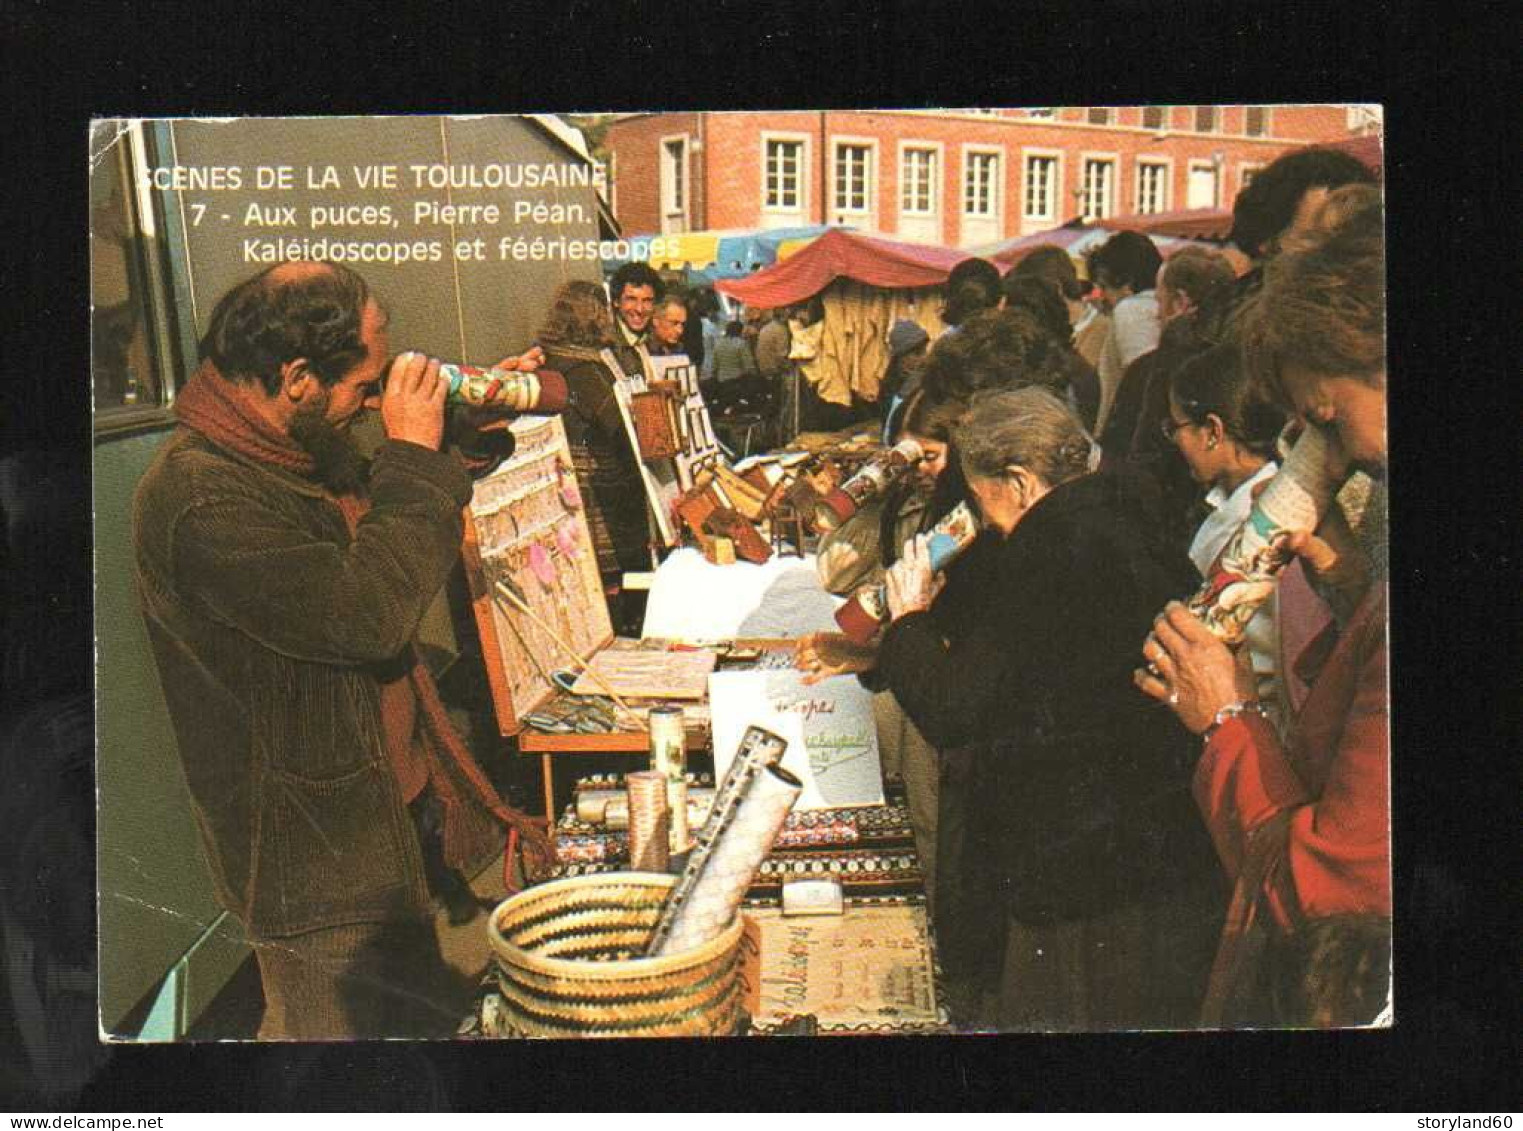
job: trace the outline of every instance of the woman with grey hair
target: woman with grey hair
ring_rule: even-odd
[[[927,613],[940,586],[929,567],[925,537],[913,540],[886,578],[892,621],[881,644],[876,671],[929,741],[939,747],[971,743],[976,750],[962,857],[967,898],[961,899],[956,937],[980,940],[972,966],[982,1001],[971,1027],[1022,1030],[1167,1028],[1190,1025],[1198,1013],[1225,896],[1188,788],[1194,753],[1183,727],[1131,685],[1137,632],[1145,632],[1161,602],[1192,590],[1196,580],[1188,558],[1156,536],[1154,500],[1143,485],[1098,466],[1098,451],[1071,409],[1045,389],[980,393],[953,439],[997,559],[998,584],[987,595],[987,614],[973,632],[948,645]]]

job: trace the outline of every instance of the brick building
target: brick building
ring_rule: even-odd
[[[606,131],[613,210],[626,234],[836,223],[911,241],[966,247],[1053,227],[1079,215],[1087,219],[1194,208],[1227,207],[1255,172],[1286,150],[1316,142],[1333,142],[1379,129],[1378,110],[1338,105],[1222,106],[1062,107],[1017,109],[656,113],[617,116]]]

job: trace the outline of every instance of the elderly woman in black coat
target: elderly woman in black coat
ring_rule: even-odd
[[[1165,602],[1194,588],[1194,572],[1184,555],[1163,545],[1154,530],[1156,505],[1143,486],[1113,473],[1094,471],[1098,453],[1071,409],[1045,390],[1030,388],[977,396],[955,438],[968,484],[992,541],[996,584],[985,593],[986,614],[971,632],[948,645],[928,612],[940,585],[929,568],[924,537],[911,542],[887,579],[892,621],[881,644],[877,671],[928,740],[939,747],[973,743],[976,752],[963,858],[965,892],[957,935],[981,939],[974,975],[984,995],[975,1026],[1025,1030],[1168,1028],[1190,1025],[1197,1016],[1225,900],[1208,841],[1188,790],[1196,746],[1169,713],[1136,692],[1131,680],[1136,640]]]

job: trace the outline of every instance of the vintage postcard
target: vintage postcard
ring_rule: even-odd
[[[1376,105],[1208,105],[97,120],[89,136],[96,625],[99,1033],[110,1041],[1050,1032],[1393,1024],[1386,611],[1383,121]]]

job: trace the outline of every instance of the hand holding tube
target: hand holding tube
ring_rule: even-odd
[[[1170,706],[1185,727],[1196,734],[1204,732],[1222,708],[1232,703],[1256,699],[1255,679],[1246,662],[1247,649],[1240,650],[1240,659],[1181,602],[1171,602],[1157,618],[1142,650],[1149,667],[1135,670],[1133,680],[1142,692]]]
[[[417,444],[431,450],[438,450],[443,437],[447,384],[439,377],[440,362],[419,353],[409,352],[398,356],[392,363],[381,400],[382,421],[388,438]]]
[[[905,543],[902,557],[887,572],[885,580],[890,618],[896,620],[908,613],[927,610],[945,583],[945,576],[934,572],[929,551],[930,534],[921,534]]]

